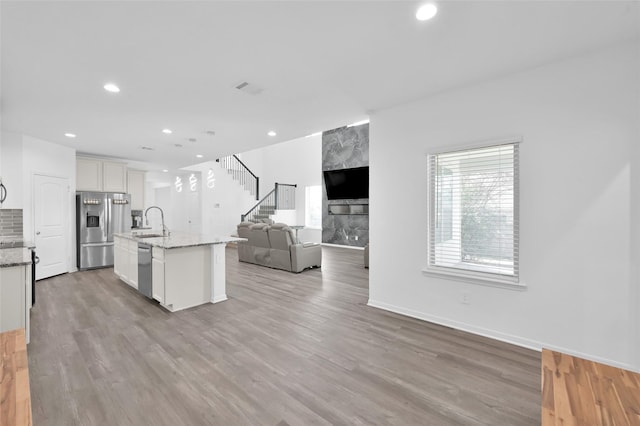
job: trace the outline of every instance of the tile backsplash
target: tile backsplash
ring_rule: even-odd
[[[22,209],[0,209],[0,236],[19,237],[23,237],[23,213]]]

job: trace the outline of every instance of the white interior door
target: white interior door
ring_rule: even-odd
[[[68,184],[67,179],[41,175],[34,175],[34,222],[36,253],[40,260],[36,268],[36,276],[37,280],[68,272],[68,239],[67,224],[69,220],[68,203]]]
[[[187,211],[187,232],[191,234],[198,234],[202,233],[201,218],[201,207],[200,192],[191,192],[188,194]]]

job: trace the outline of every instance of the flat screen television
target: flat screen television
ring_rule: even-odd
[[[329,200],[347,199],[356,199],[369,198],[369,166],[353,168],[323,171],[324,179],[327,192],[327,196]]]

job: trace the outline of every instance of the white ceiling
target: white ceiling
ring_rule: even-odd
[[[610,1],[439,1],[439,13],[432,21],[418,22],[414,17],[419,1],[69,1],[1,1],[0,7],[2,128],[73,147],[80,152],[150,162],[159,167],[175,168],[327,130],[366,118],[369,112],[418,99],[441,91],[522,70],[639,36],[639,3]],[[245,80],[264,89],[256,96],[236,91],[234,86]],[[117,82],[122,92],[110,95],[101,87],[107,82]],[[65,131],[78,134],[76,140],[63,137]],[[172,136],[160,133],[164,127],[174,130]],[[266,136],[269,130],[276,130],[277,137]],[[153,147],[153,151],[140,150],[141,146]]]

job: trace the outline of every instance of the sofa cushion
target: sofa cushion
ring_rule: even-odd
[[[249,244],[256,247],[267,248],[271,248],[270,244],[268,234],[269,225],[261,223],[257,224],[254,224],[249,227],[250,231],[248,239]]]
[[[237,225],[238,235],[239,237],[244,238],[249,238],[250,230],[250,226],[254,225],[253,224],[252,222],[241,222],[241,223]]]
[[[275,225],[282,225],[280,224],[276,224],[271,226],[268,232],[269,234],[269,240],[273,249],[289,251],[289,246],[294,243],[295,239],[294,238],[293,232],[288,226],[284,225],[284,227]]]

